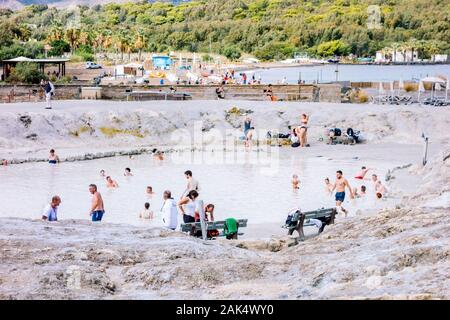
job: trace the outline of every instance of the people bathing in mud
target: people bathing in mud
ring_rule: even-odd
[[[299,186],[300,182],[298,178],[298,175],[296,174],[294,174],[291,181],[293,189],[296,190],[300,189]]]
[[[58,154],[57,156],[54,149],[51,149],[49,154],[48,161],[49,164],[55,164],[60,162],[60,160],[58,156]]]
[[[163,194],[164,203],[161,209],[162,218],[164,226],[165,227],[172,230],[175,230],[177,226],[178,222],[178,215],[177,206],[175,200],[172,198],[171,193],[169,190],[165,190]]]
[[[386,191],[387,191],[385,187],[381,182],[382,181],[378,180],[377,181],[375,184],[375,193],[377,198],[380,199],[385,195]]]
[[[133,176],[132,172],[131,174],[131,169],[129,168],[125,168],[124,175],[125,176]]]
[[[153,211],[150,210],[150,203],[148,202],[147,201],[144,205],[144,209],[139,215],[140,218],[143,219],[153,219],[154,216]]]
[[[155,192],[153,192],[153,188],[151,186],[147,186],[146,189],[146,195],[150,198],[152,198],[154,196]]]
[[[104,169],[101,169],[100,172],[100,177],[105,178],[106,177],[106,173]]]
[[[357,188],[352,189],[354,190],[353,193],[356,198],[360,198],[366,195],[366,186],[364,185],[363,184],[360,188],[359,192]]]
[[[152,150],[153,158],[156,160],[164,160],[164,155],[163,157],[164,152],[163,151],[159,151],[159,150],[155,148],[155,149]]]
[[[89,213],[91,217],[93,222],[97,221],[101,221],[105,211],[104,210],[104,205],[103,200],[101,195],[97,190],[97,186],[94,184],[90,184],[89,187],[89,192],[93,195],[91,204],[90,213]]]
[[[345,213],[345,218],[347,215],[348,211],[344,208],[342,206],[343,201],[344,203],[345,197],[345,188],[347,187],[350,193],[350,198],[352,199],[354,198],[353,191],[349,184],[347,179],[343,177],[343,172],[339,169],[336,173],[336,181],[333,187],[332,191],[336,190],[335,198],[336,204],[337,209],[340,210]]]
[[[365,176],[370,169],[371,171],[371,168],[367,168],[364,166],[362,166],[360,171],[356,174],[355,179],[359,179],[362,180],[366,177]]]
[[[325,189],[327,193],[331,195],[332,191],[333,193],[334,186],[330,181],[328,177],[324,179],[325,185]]]
[[[47,205],[44,209],[42,214],[42,218],[43,220],[52,221],[58,221],[57,216],[58,206],[59,206],[61,202],[61,198],[56,195],[52,197],[50,204]]]
[[[107,176],[106,179],[107,183],[106,181],[106,187],[109,188],[115,188],[119,187],[118,183],[109,176]]]
[[[189,192],[193,190],[199,192],[200,190],[199,184],[198,181],[193,178],[193,176],[192,171],[188,170],[184,172],[186,178],[188,182],[187,181],[187,186],[181,197],[182,198],[186,196]]]

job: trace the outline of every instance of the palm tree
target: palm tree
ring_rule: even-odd
[[[58,40],[62,40],[64,36],[63,30],[59,27],[56,26],[55,28],[54,26],[47,37],[47,41],[50,42]]]
[[[138,34],[135,40],[134,45],[134,49],[137,50],[138,50],[139,58],[139,63],[141,60],[142,49],[145,45],[144,39],[143,35]]]
[[[74,50],[78,45],[78,44],[80,37],[80,31],[81,30],[77,29],[69,28],[71,29],[67,29],[65,33],[66,40],[67,40],[69,44],[71,49],[71,50],[72,55]]]
[[[123,62],[123,56],[124,52],[126,52],[129,46],[128,43],[128,39],[123,35],[118,35],[116,39],[115,40],[115,47],[117,51],[121,53],[121,59]]]

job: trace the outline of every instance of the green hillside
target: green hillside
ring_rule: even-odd
[[[450,51],[450,3],[445,0],[387,0],[361,0],[210,0],[189,2],[178,5],[167,3],[111,4],[60,10],[43,6],[30,6],[16,12],[2,9],[0,24],[0,59],[16,54],[15,50],[21,50],[24,55],[35,55],[40,53],[44,43],[51,43],[54,48],[52,53],[57,54],[67,49],[88,55],[97,51],[124,52],[186,50],[196,52],[208,52],[211,48],[213,52],[223,54],[232,59],[239,58],[242,53],[249,53],[263,60],[278,59],[292,57],[295,52],[307,52],[312,55],[322,56],[345,55],[351,53],[361,56],[373,55],[377,49],[392,45],[401,48],[415,48],[424,59],[434,53]],[[369,18],[368,5],[378,5],[373,13]],[[34,38],[38,43],[28,42]],[[27,43],[18,45],[19,40]],[[368,27],[370,21],[376,22]],[[380,14],[377,19],[377,7]]]

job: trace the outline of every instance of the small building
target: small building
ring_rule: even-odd
[[[446,54],[436,54],[432,56],[432,60],[433,62],[442,63],[446,63],[450,62],[450,56]]]
[[[58,76],[65,76],[66,68],[65,64],[69,61],[69,59],[63,58],[39,59],[32,59],[25,57],[19,57],[11,59],[2,61],[3,69],[2,80],[8,78],[12,70],[18,63],[23,62],[29,62],[38,64],[39,70],[45,74],[45,65],[58,65]]]
[[[118,65],[115,67],[114,74],[115,77],[120,77],[135,76],[133,77],[139,76],[143,76],[144,72],[144,68],[142,64],[136,63],[127,63],[129,64],[122,65]]]
[[[152,58],[152,64],[154,69],[160,69],[165,70],[169,69],[172,64],[172,60],[171,59],[169,56],[160,56],[154,55]]]

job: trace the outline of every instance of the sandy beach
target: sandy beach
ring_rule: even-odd
[[[56,149],[65,167],[67,161],[82,168],[105,157],[125,156],[129,153],[147,155],[154,147],[167,151],[168,155],[182,150],[208,153],[211,146],[224,146],[223,140],[242,136],[242,119],[248,114],[261,137],[269,130],[287,131],[287,126],[297,124],[300,113],[310,114],[308,134],[309,148],[276,147],[281,159],[300,159],[313,163],[329,159],[329,167],[348,165],[357,168],[367,162],[376,164],[393,200],[373,208],[361,209],[359,214],[340,217],[318,237],[314,229],[307,230],[307,239],[301,243],[285,235],[286,230],[279,228],[283,222],[250,222],[242,238],[236,241],[218,240],[205,242],[178,232],[167,231],[160,227],[108,222],[93,224],[86,219],[61,218],[57,223],[44,223],[35,212],[27,212],[19,218],[0,211],[0,246],[1,252],[0,299],[188,299],[192,297],[218,299],[449,299],[450,211],[450,109],[416,106],[398,106],[318,103],[226,101],[146,102],[79,101],[55,101],[53,110],[45,110],[43,104],[25,103],[2,105],[0,109],[0,158],[9,160],[10,165],[0,171],[11,186],[15,175],[33,166],[42,169],[50,148]],[[321,140],[325,127],[353,128],[362,131],[365,143],[354,145],[328,145]],[[203,135],[203,144],[193,147],[178,142],[180,129],[186,136],[199,130]],[[429,137],[428,164],[422,167],[423,145],[422,133]],[[268,153],[269,148],[262,141],[252,152]],[[258,202],[258,193],[246,190],[250,200]],[[19,193],[23,188],[24,176],[17,176]],[[212,139],[212,132],[221,133],[220,138]]]

